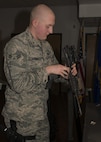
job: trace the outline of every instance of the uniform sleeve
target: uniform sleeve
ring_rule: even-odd
[[[9,85],[12,90],[18,93],[21,93],[23,91],[29,91],[33,88],[35,87],[36,89],[36,86],[41,84],[44,85],[45,85],[48,79],[48,76],[44,67],[33,70],[29,70],[27,66],[27,54],[24,54],[24,51],[21,51],[24,49],[21,49],[20,45],[15,42],[11,42],[7,44],[4,50],[4,69],[5,75]]]

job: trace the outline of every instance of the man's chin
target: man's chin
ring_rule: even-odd
[[[44,37],[40,40],[46,40],[47,38],[48,37]]]

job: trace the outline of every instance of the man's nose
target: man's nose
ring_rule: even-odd
[[[49,32],[51,35],[53,32],[53,27],[50,27]]]

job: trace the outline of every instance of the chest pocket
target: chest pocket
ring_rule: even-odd
[[[27,62],[29,67],[34,68],[32,67],[39,68],[43,66],[44,59],[43,56],[43,52],[41,48],[38,46],[35,47],[30,49],[29,52]]]

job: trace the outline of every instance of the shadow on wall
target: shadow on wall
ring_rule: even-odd
[[[6,81],[5,75],[4,74],[3,65],[4,63],[3,52],[5,44],[5,42],[8,40],[4,39],[6,40],[2,40],[2,31],[0,29],[0,83],[2,83]]]
[[[4,73],[4,68],[3,70],[4,66],[4,60],[3,56],[4,48],[6,44],[11,38],[12,37],[17,34],[23,32],[28,26],[29,25],[30,11],[26,10],[23,10],[19,12],[16,16],[14,20],[14,29],[15,30],[11,31],[11,35],[7,35],[9,36],[3,39],[2,38],[2,31],[0,28],[0,82],[6,82],[5,74]]]
[[[30,11],[24,10],[25,11],[20,11],[15,18],[14,30],[13,33],[15,33],[15,34],[23,32],[28,26],[29,25]]]

